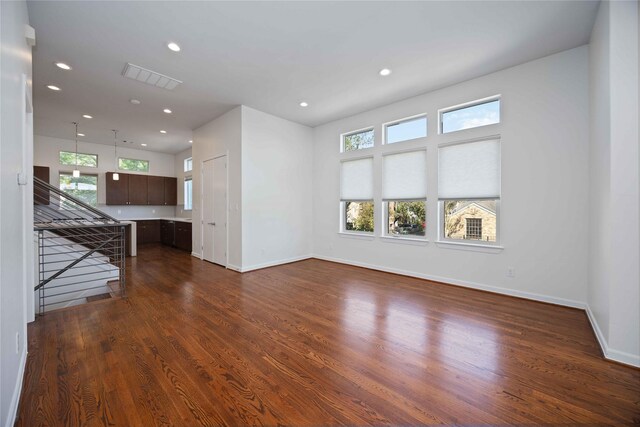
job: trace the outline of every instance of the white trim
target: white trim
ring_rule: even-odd
[[[586,303],[579,301],[538,294],[529,292],[497,287],[474,282],[459,280],[438,276],[429,275],[388,267],[330,257],[314,254],[313,258],[371,269],[396,274],[444,283],[468,288],[480,290],[542,302],[582,309],[586,309]]]
[[[341,231],[337,233],[341,237],[353,238],[357,239],[366,240],[374,240],[375,236],[373,232],[370,234],[363,232],[353,232]]]
[[[247,267],[242,267],[235,271],[243,273],[249,272],[255,270],[281,265],[313,258],[312,254],[305,255],[284,259],[263,263],[257,264]]]
[[[491,245],[476,243],[467,243],[448,241],[436,241],[436,245],[441,248],[450,249],[471,251],[489,253],[499,253],[504,250],[504,246],[495,245]]]
[[[13,427],[15,423],[16,419],[19,402],[23,384],[23,378],[26,364],[27,356],[26,346],[23,346],[23,349],[18,368],[17,382],[15,386],[14,391],[9,407],[8,416],[4,427]]]
[[[242,271],[241,267],[231,264],[228,263],[226,267],[227,269],[235,271],[241,273]]]
[[[448,107],[442,108],[437,110],[437,119],[438,135],[445,135],[451,133],[467,130],[474,129],[480,127],[494,125],[502,123],[502,119],[501,115],[502,111],[502,104],[501,100],[502,96],[500,93],[495,95],[476,100],[467,102],[460,104]],[[500,113],[499,122],[488,125],[482,125],[471,128],[461,129],[454,131],[447,132],[443,132],[442,125],[442,115],[446,113],[492,102],[500,100]]]
[[[428,137],[428,114],[425,112],[408,117],[388,122],[382,124],[382,145],[388,145],[397,143],[404,142],[412,141],[420,139],[424,139]],[[393,126],[412,121],[416,120],[421,118],[425,118],[425,136],[396,141],[392,143],[388,143],[388,139],[387,130],[389,126]]]
[[[191,251],[191,256],[201,259],[202,259],[202,257],[200,253],[192,252]]]
[[[385,235],[379,236],[381,241],[387,243],[396,243],[412,245],[421,246],[426,246],[430,241],[425,238],[412,238],[388,235],[386,233]]]
[[[589,305],[587,303],[585,310],[590,323],[594,331],[595,335],[603,353],[605,359],[606,359],[633,366],[640,367],[640,355],[636,355],[612,349],[608,345],[607,341],[604,336]]]

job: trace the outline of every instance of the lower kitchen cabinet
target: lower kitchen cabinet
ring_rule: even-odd
[[[163,245],[174,246],[175,242],[175,221],[161,220],[161,241]]]
[[[137,232],[136,236],[137,240],[137,245],[149,243],[157,243],[161,242],[161,227],[160,220],[136,220],[137,228]]]
[[[175,231],[175,246],[179,249],[184,250],[190,252],[192,251],[192,224],[187,222],[176,222]]]
[[[156,243],[160,243],[190,252],[192,251],[192,224],[187,222],[164,220],[137,220],[137,244]]]

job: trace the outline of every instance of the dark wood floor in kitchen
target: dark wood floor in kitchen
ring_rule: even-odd
[[[361,425],[576,423],[640,423],[640,371],[603,360],[585,312],[317,260],[309,260],[240,275],[167,247],[152,245],[140,250],[138,257],[127,260],[128,299],[103,301],[64,311],[49,313],[29,326],[29,352],[17,426],[59,425],[178,426],[221,425]]]

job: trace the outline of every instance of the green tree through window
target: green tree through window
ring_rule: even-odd
[[[98,156],[94,154],[77,153],[77,166],[93,167],[97,167]],[[60,151],[59,156],[59,161],[61,165],[76,166],[76,153],[72,152]]]
[[[141,160],[124,158],[118,158],[118,168],[121,170],[132,171],[145,172],[149,172],[149,161],[145,160]]]
[[[82,201],[92,206],[97,206],[97,175],[81,174],[79,178],[75,178],[69,173],[60,173],[60,183],[59,188],[69,195]],[[67,209],[71,207],[71,204],[63,199],[62,203],[62,207]]]

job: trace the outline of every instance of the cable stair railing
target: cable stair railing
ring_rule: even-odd
[[[33,291],[38,293],[36,312],[41,315],[48,311],[78,305],[93,300],[125,296],[125,226],[116,219],[75,197],[34,177],[34,232],[37,239],[37,282]]]

